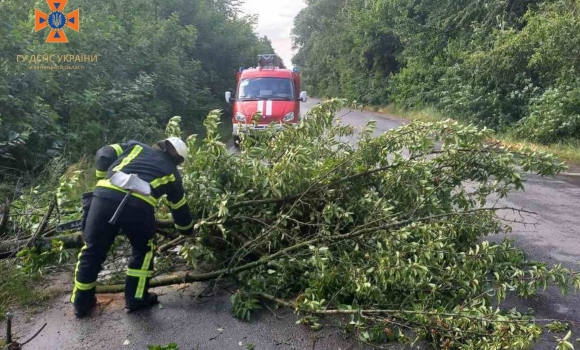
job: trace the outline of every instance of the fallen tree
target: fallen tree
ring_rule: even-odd
[[[0,242],[0,259],[14,256],[23,249],[29,247],[36,248],[39,252],[50,250],[52,245],[52,241],[56,241],[63,242],[65,249],[79,248],[83,246],[83,242],[80,233],[75,233],[71,234],[68,234],[46,238],[42,237],[38,238],[22,240],[12,240]]]
[[[497,312],[494,303],[500,305],[509,290],[528,297],[552,280],[565,291],[573,284],[577,290],[580,286],[579,274],[556,266],[550,269],[542,264],[526,260],[523,253],[509,241],[493,244],[481,240],[487,235],[506,231],[509,223],[500,219],[511,213],[488,204],[490,198],[504,198],[510,191],[523,189],[522,169],[546,176],[557,174],[563,167],[552,156],[524,150],[512,153],[489,142],[493,132],[448,121],[433,123],[416,123],[373,137],[373,122],[361,130],[354,146],[346,141],[353,136],[353,128],[339,124],[335,115],[342,101],[333,100],[315,108],[297,129],[289,128],[273,137],[267,134],[253,135],[242,142],[241,154],[230,154],[217,137],[217,113],[212,113],[206,121],[209,136],[191,155],[183,171],[191,207],[199,221],[197,227],[202,244],[224,265],[213,272],[157,279],[157,285],[197,281],[233,274],[242,287],[233,300],[234,313],[242,317],[252,310],[252,299],[269,295],[279,300],[292,299],[290,305],[306,315],[350,309],[351,323],[365,341],[392,339],[384,326],[388,319],[393,329],[407,327],[444,348],[465,345],[480,349],[501,346],[516,348],[529,346],[539,336],[537,323],[515,312]],[[397,313],[369,316],[368,310],[402,310]],[[170,134],[179,134],[174,119],[168,130]]]
[[[485,236],[508,230],[510,221],[521,220],[524,211],[495,204],[512,191],[523,189],[524,181],[521,170],[545,176],[557,174],[563,165],[551,156],[526,150],[509,151],[490,143],[491,131],[449,121],[410,124],[375,137],[373,121],[357,133],[334,116],[343,106],[342,100],[332,100],[315,107],[298,127],[288,127],[275,135],[267,133],[252,134],[242,140],[240,154],[231,154],[218,136],[219,111],[212,112],[205,121],[207,136],[198,147],[194,136],[188,139],[191,151],[182,173],[191,210],[197,219],[198,240],[173,239],[159,248],[162,253],[179,244],[182,258],[194,265],[201,259],[219,262],[214,271],[154,278],[151,286],[210,280],[232,275],[241,287],[232,298],[234,314],[247,319],[260,298],[293,308],[304,316],[303,322],[319,328],[315,315],[342,314],[350,317],[345,327],[356,332],[364,342],[392,340],[406,341],[404,327],[442,348],[528,348],[541,335],[542,323],[514,311],[501,310],[501,303],[510,290],[527,297],[552,282],[565,292],[570,288],[580,289],[580,275],[559,266],[549,267],[529,260],[507,239],[497,245],[486,241]],[[158,227],[167,229],[173,225],[163,206],[159,212]],[[169,121],[168,135],[180,135],[178,117]],[[123,292],[123,285],[98,286],[100,293]],[[346,142],[355,136],[356,144]]]

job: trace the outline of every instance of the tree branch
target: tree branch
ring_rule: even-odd
[[[424,222],[453,216],[470,215],[478,212],[487,211],[495,211],[515,208],[503,207],[505,208],[483,208],[460,212],[435,215],[422,218],[417,218],[399,221],[394,222],[376,227],[358,230],[350,233],[324,237],[319,237],[305,241],[287,248],[282,249],[270,255],[261,257],[259,260],[233,268],[228,268],[206,273],[198,274],[187,274],[183,276],[158,278],[151,281],[150,287],[157,287],[183,283],[188,283],[206,281],[225,276],[229,276],[261,266],[286,255],[291,252],[307,248],[312,245],[326,241],[336,242],[341,241],[376,232],[378,230],[390,229],[405,226],[414,222]],[[124,291],[124,284],[119,285],[97,286],[97,293],[118,293]]]

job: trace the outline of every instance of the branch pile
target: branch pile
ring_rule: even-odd
[[[182,172],[190,206],[197,219],[198,242],[183,242],[182,257],[191,261],[202,256],[222,263],[215,271],[153,280],[153,286],[234,276],[241,287],[232,299],[234,315],[246,318],[255,306],[255,299],[267,299],[292,308],[304,315],[303,322],[318,328],[317,315],[342,314],[350,317],[346,327],[358,333],[361,340],[367,342],[391,340],[406,341],[405,328],[443,348],[527,348],[540,336],[542,327],[529,316],[496,308],[511,290],[528,297],[552,281],[565,292],[571,287],[580,289],[580,275],[559,266],[548,268],[542,264],[526,260],[523,253],[508,240],[495,244],[484,240],[485,236],[506,231],[509,227],[504,218],[518,219],[517,209],[494,205],[512,191],[524,189],[521,170],[545,176],[557,174],[563,167],[553,156],[525,150],[515,153],[489,143],[492,131],[451,122],[415,123],[382,133],[376,132],[373,120],[358,131],[342,124],[336,115],[344,105],[343,100],[330,100],[312,109],[298,128],[288,127],[275,135],[267,133],[251,134],[243,139],[239,153],[230,153],[218,136],[219,111],[213,111],[206,120],[207,136],[198,147],[194,136],[189,138],[191,153]],[[179,118],[170,120],[167,131],[168,135],[180,135]],[[122,291],[122,286],[100,286],[100,292]],[[159,220],[170,219],[162,209]]]

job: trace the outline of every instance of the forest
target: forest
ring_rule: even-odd
[[[438,0],[432,1],[410,0],[306,0],[307,5],[294,20],[293,41],[298,51],[293,61],[304,70],[309,91],[320,96],[340,96],[376,106],[394,105],[413,109],[432,108],[448,117],[493,128],[533,142],[544,143],[572,142],[577,145],[580,137],[580,35],[580,1],[574,0]]]

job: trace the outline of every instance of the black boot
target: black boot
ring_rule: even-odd
[[[77,318],[82,318],[88,315],[92,308],[96,307],[97,301],[95,294],[95,289],[85,291],[76,291],[76,295],[75,295],[73,304],[74,306],[74,313]]]
[[[132,312],[151,307],[159,302],[157,294],[150,292],[145,295],[143,299],[139,300],[140,299],[135,299],[127,298],[125,308],[127,312]]]

